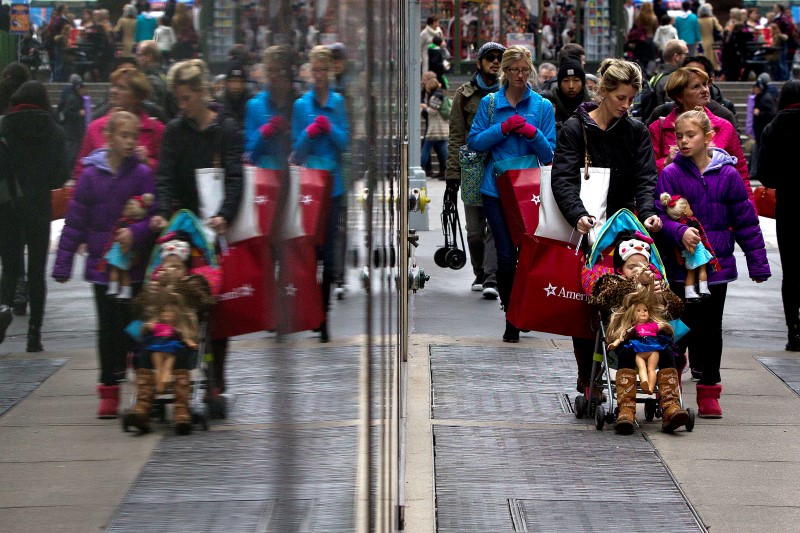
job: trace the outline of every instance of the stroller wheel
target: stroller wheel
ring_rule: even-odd
[[[606,419],[605,412],[605,408],[601,405],[598,404],[595,408],[595,424],[597,430],[602,430],[604,426]]]
[[[654,400],[649,399],[645,401],[644,409],[645,411],[645,419],[648,421],[652,421],[655,415],[656,411],[656,404]]]
[[[686,430],[689,432],[693,431],[694,426],[695,424],[695,420],[696,414],[694,409],[692,408],[687,408],[687,411],[689,415],[689,419],[685,426]]]
[[[445,258],[448,267],[454,270],[458,270],[464,267],[466,264],[467,259],[466,254],[464,251],[457,248],[453,248],[446,253]]]
[[[447,263],[445,259],[446,254],[450,249],[445,247],[443,248],[438,248],[434,254],[434,260],[435,264],[441,268],[447,268]]]
[[[581,419],[584,417],[586,405],[586,401],[583,395],[579,395],[575,397],[574,405],[574,409],[576,418]]]

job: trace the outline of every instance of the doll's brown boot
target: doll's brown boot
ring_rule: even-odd
[[[687,424],[689,420],[689,415],[687,410],[681,408],[680,404],[679,387],[680,376],[677,369],[672,368],[660,369],[657,375],[660,405],[662,412],[662,431],[667,432],[671,432],[678,428]]]
[[[635,421],[636,405],[636,371],[632,369],[619,369],[616,374],[616,388],[617,402],[619,410],[615,425],[615,430],[619,433],[628,434],[633,431]]]
[[[126,432],[129,426],[134,426],[144,433],[150,432],[150,412],[154,394],[154,389],[155,379],[153,370],[146,368],[138,368],[136,371],[136,401],[132,409],[126,413],[123,418],[123,428]]]
[[[191,433],[192,427],[192,419],[189,407],[189,398],[191,394],[192,387],[189,370],[183,369],[175,370],[174,392],[175,396],[174,409],[175,427],[177,435],[185,435]]]

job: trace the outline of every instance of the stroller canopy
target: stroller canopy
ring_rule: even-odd
[[[587,268],[591,269],[600,258],[604,250],[614,245],[617,238],[621,233],[638,231],[649,237],[649,233],[630,210],[626,209],[621,209],[608,219],[599,231],[590,254],[587,259]],[[653,245],[651,248],[650,261],[658,270],[661,275],[663,280],[666,280],[666,275],[664,267],[657,248]]]
[[[202,224],[195,214],[188,210],[184,209],[178,211],[172,218],[162,232],[159,238],[159,243],[171,233],[184,232],[189,238],[194,249],[198,250],[202,254],[206,264],[211,267],[218,268],[218,262],[216,253],[213,246],[206,238]],[[161,245],[159,244],[154,248],[146,273],[146,279],[150,279],[154,270],[161,264]]]

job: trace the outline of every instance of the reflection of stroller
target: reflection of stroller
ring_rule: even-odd
[[[176,292],[187,291],[202,297],[193,298],[200,329],[197,350],[184,347],[191,384],[191,397],[187,399],[192,424],[200,424],[203,429],[207,429],[209,417],[218,416],[220,410],[224,413],[224,405],[216,405],[207,393],[208,401],[203,400],[204,393],[214,389],[214,359],[207,356],[209,343],[208,332],[208,316],[213,303],[212,296],[219,292],[221,273],[214,248],[207,240],[201,223],[194,214],[186,210],[180,210],[169,222],[151,256],[146,275],[147,283],[154,283],[153,276],[161,264],[162,244],[172,236],[179,233],[189,240],[191,245],[190,266],[186,283],[177,288]],[[136,380],[137,386],[132,396],[131,409],[122,419],[123,430],[127,432],[130,426],[141,427],[134,411],[144,403],[150,403],[150,417],[157,417],[163,422],[166,418],[167,405],[176,402],[180,393],[177,372],[173,389],[156,395],[152,382],[143,384],[137,370]],[[141,323],[134,323],[127,330],[140,341]],[[146,392],[139,402],[140,387]],[[142,352],[138,357],[149,358],[149,354]],[[225,400],[219,396],[220,403]],[[150,290],[147,286],[142,291]]]
[[[620,407],[615,406],[616,396],[616,385],[610,371],[616,370],[617,358],[615,352],[607,350],[606,327],[610,309],[598,309],[597,330],[590,382],[586,390],[575,398],[574,409],[577,418],[594,418],[597,429],[601,430],[606,422],[614,423]],[[615,243],[618,236],[624,232],[640,232],[647,236],[647,231],[629,210],[623,209],[610,218],[600,230],[587,261],[586,269],[591,269],[597,264],[603,262],[604,257],[603,252]],[[651,421],[655,417],[662,418],[661,394],[657,387],[654,391],[655,398],[650,395],[642,398],[643,390],[637,385],[636,403],[644,403],[646,421]],[[653,246],[651,250],[650,262],[661,274],[662,282],[666,283],[665,270],[657,249]],[[693,430],[695,419],[694,409],[688,408],[689,420],[685,425],[688,432]],[[604,391],[607,391],[608,405],[608,413],[602,404]],[[682,410],[685,406],[678,386],[678,400]]]

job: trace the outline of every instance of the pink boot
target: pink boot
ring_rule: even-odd
[[[119,385],[112,385],[110,386],[99,384],[97,389],[100,399],[97,414],[97,418],[104,419],[110,419],[117,418],[120,396],[120,389]]]
[[[703,385],[698,383],[696,389],[698,408],[698,416],[702,418],[722,418],[722,412],[719,401],[722,391],[722,384],[710,385]]]

